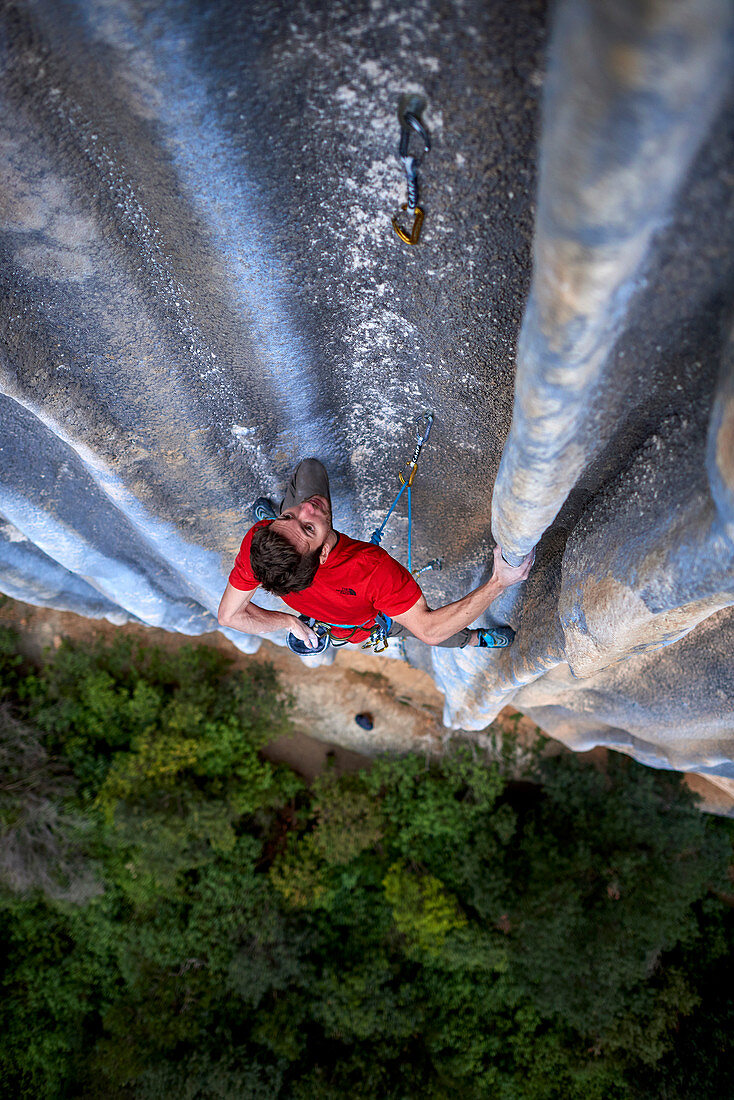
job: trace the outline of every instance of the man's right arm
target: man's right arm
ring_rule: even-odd
[[[289,613],[267,610],[250,602],[257,589],[242,591],[228,583],[220,603],[217,616],[219,624],[245,633],[258,635],[272,633],[281,630],[288,630],[307,644],[316,646],[318,640],[313,632],[296,616]]]

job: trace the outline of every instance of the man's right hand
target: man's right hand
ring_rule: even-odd
[[[526,580],[535,559],[535,550],[531,551],[519,566],[510,566],[503,557],[501,547],[497,545],[494,551],[494,568],[492,576],[504,589]]]
[[[299,618],[286,612],[266,610],[250,602],[257,589],[244,592],[228,584],[218,609],[218,620],[221,625],[246,633],[259,635],[275,633],[284,629],[291,632],[310,649],[317,647],[318,639],[314,632]]]
[[[310,648],[316,648],[318,645],[318,637],[312,629],[301,618],[294,616],[288,616],[291,620],[289,627],[290,632],[297,638]]]

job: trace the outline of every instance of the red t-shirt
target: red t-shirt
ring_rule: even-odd
[[[339,532],[337,543],[324,564],[319,565],[311,586],[301,591],[283,597],[285,603],[296,611],[330,624],[340,624],[348,629],[333,629],[336,638],[350,637],[353,642],[361,642],[369,636],[377,610],[393,618],[410,609],[421,596],[421,589],[410,573],[381,547],[355,540]],[[260,585],[251,570],[250,549],[253,531],[272,522],[267,520],[258,523],[246,533],[228,581],[237,590],[251,591]],[[352,633],[351,626],[361,627]]]

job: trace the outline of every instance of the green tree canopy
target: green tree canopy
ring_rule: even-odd
[[[10,1098],[257,1098],[281,1100],[448,1098],[515,1100],[679,1100],[726,1095],[734,1015],[730,889],[732,823],[702,814],[677,775],[649,770],[613,753],[601,771],[567,753],[541,762],[523,784],[467,745],[431,761],[418,754],[375,760],[371,768],[346,777],[327,772],[308,788],[292,771],[267,762],[262,747],[289,729],[288,704],[271,669],[254,661],[241,672],[206,645],[167,651],[121,642],[84,648],[66,645],[37,668],[19,659],[14,636],[0,630],[0,666],[6,673],[0,736],[0,839],[16,853],[14,866],[0,859],[0,939],[3,955],[0,1009],[0,1095]],[[36,821],[45,822],[45,846],[32,839]]]

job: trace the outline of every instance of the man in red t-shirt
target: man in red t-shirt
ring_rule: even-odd
[[[378,613],[389,618],[389,637],[409,634],[430,645],[445,647],[471,647],[496,648],[510,645],[515,633],[508,626],[470,630],[467,625],[480,616],[503,590],[527,578],[533,559],[532,553],[518,568],[505,563],[499,546],[494,550],[494,570],[490,579],[459,600],[438,609],[429,608],[417,582],[408,571],[379,546],[353,539],[333,529],[328,475],[317,459],[304,459],[295,470],[277,518],[260,520],[245,535],[218,610],[219,624],[255,635],[287,629],[308,647],[316,647],[318,639],[309,625],[296,615],[264,609],[250,602],[259,585],[282,598],[291,609],[312,619],[331,624],[332,637],[360,643],[369,637]]]

